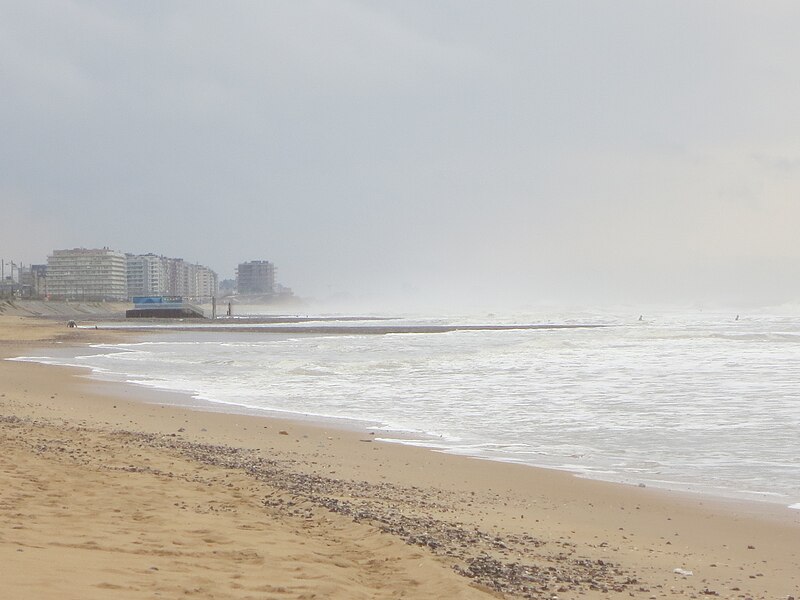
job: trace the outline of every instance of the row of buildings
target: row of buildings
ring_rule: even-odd
[[[53,251],[48,257],[46,264],[25,267],[12,264],[11,277],[0,277],[0,296],[33,297],[66,300],[129,300],[135,297],[166,296],[181,297],[194,302],[205,303],[215,296],[237,295],[260,301],[268,301],[272,298],[291,296],[292,291],[275,282],[275,265],[269,261],[261,260],[240,263],[237,268],[235,281],[229,280],[220,283],[217,274],[208,267],[183,260],[154,254],[134,254],[117,252],[108,248],[97,249],[76,248]],[[14,267],[18,274],[14,278]]]
[[[128,254],[126,258],[127,280],[127,297],[144,296],[180,296],[205,301],[218,294],[218,275],[207,267],[197,264],[188,263],[182,259],[174,259],[152,254],[134,255]]]
[[[204,303],[218,292],[218,277],[214,271],[202,265],[190,263],[182,259],[149,254],[124,254],[107,248],[97,249],[74,248],[76,249],[56,250],[48,257],[44,281],[45,290],[39,281],[38,293],[54,299],[107,300],[125,300],[138,296],[180,296]]]

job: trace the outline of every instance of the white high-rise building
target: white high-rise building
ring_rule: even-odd
[[[106,248],[100,249],[75,248],[75,249],[56,250],[48,257],[47,268],[47,292],[50,297],[55,298],[81,300],[127,300],[126,258],[124,254]]]
[[[196,297],[202,301],[206,301],[212,297],[217,295],[218,291],[218,277],[216,273],[207,267],[201,265],[197,265],[196,282],[197,290]]]
[[[131,298],[139,296],[160,296],[168,294],[167,258],[153,254],[139,255],[126,254],[128,294]]]

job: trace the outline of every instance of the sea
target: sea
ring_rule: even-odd
[[[268,323],[248,316],[197,327],[186,322],[149,326],[157,330],[134,342],[107,344],[18,358],[46,363],[87,367],[95,377],[165,390],[185,392],[199,408],[317,420],[374,432],[378,439],[486,459],[565,470],[584,477],[723,497],[773,502],[800,509],[800,311],[772,309],[737,315],[731,311],[683,308],[654,310],[640,315],[630,311],[531,311],[505,314],[450,315],[306,316],[293,320],[273,316]],[[129,323],[100,323],[100,328],[127,327]]]

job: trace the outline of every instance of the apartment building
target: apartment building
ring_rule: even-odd
[[[197,268],[195,278],[197,288],[197,292],[196,296],[200,299],[204,301],[218,294],[218,276],[213,270],[201,265],[196,265]]]
[[[128,298],[126,268],[126,255],[108,248],[96,249],[75,248],[75,249],[54,250],[47,260],[47,293],[51,298],[79,300],[124,300]]]
[[[47,265],[43,264],[37,264],[26,267],[20,266],[18,272],[18,278],[21,295],[24,298],[39,298],[47,295],[47,282],[46,277]]]
[[[260,260],[261,261],[251,261],[239,264],[236,271],[236,289],[238,294],[243,295],[252,295],[256,294],[265,295],[271,295],[275,293],[275,268],[272,262]]]
[[[138,255],[126,254],[128,294],[130,298],[141,296],[154,296],[167,295],[167,277],[166,258],[153,254]]]

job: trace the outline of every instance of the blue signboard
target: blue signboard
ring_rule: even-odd
[[[131,299],[136,306],[149,305],[157,305],[162,306],[166,304],[172,304],[181,305],[184,299],[180,296],[138,296]]]

